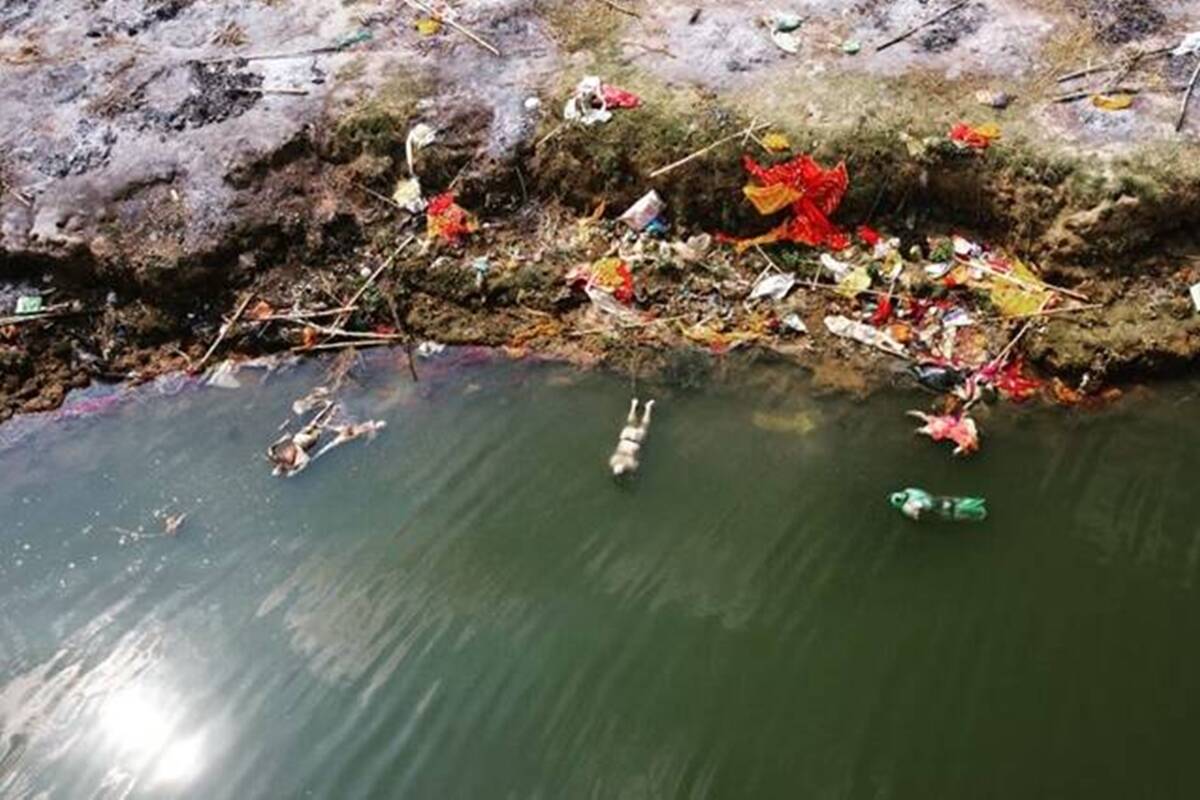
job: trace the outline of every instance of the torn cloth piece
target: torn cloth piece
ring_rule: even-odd
[[[566,283],[571,286],[582,287],[585,291],[589,288],[597,287],[609,293],[620,303],[629,304],[633,302],[635,295],[635,289],[631,272],[628,264],[618,258],[603,258],[590,265],[583,265],[571,270],[566,276]]]
[[[1171,53],[1171,57],[1181,57],[1200,53],[1200,31],[1194,31],[1186,34],[1182,41]]]
[[[950,140],[964,147],[980,151],[987,149],[994,140],[1000,138],[1000,131],[998,126],[990,123],[976,127],[960,122],[953,126],[949,134]]]
[[[478,222],[472,215],[456,203],[454,193],[447,192],[430,200],[427,209],[427,233],[430,238],[439,238],[448,243],[457,243],[464,236],[474,232],[478,229]]]
[[[622,89],[606,84],[602,84],[601,89],[601,97],[607,109],[630,109],[639,107],[642,103],[641,98],[637,95]]]
[[[993,260],[988,266],[994,272],[1009,276],[988,275],[990,294],[993,305],[1005,316],[1010,317],[1028,316],[1040,312],[1053,295],[1031,268],[1016,258],[1011,258],[1006,261]]]
[[[796,283],[796,276],[790,273],[767,275],[757,281],[748,299],[753,300],[764,298],[770,298],[776,301],[780,301],[786,298]]]
[[[743,190],[763,215],[790,207],[791,218],[764,236],[738,242],[739,250],[757,244],[783,240],[839,250],[849,247],[849,238],[828,219],[840,205],[848,187],[848,174],[844,161],[831,169],[823,168],[808,155],[800,155],[792,160],[766,168],[749,156],[744,156],[743,165],[755,183]]]
[[[848,338],[863,344],[880,349],[890,354],[900,357],[908,357],[903,345],[885,331],[876,329],[865,323],[842,316],[826,316],[823,322],[830,333],[841,338]]]
[[[1023,402],[1033,397],[1041,389],[1041,381],[1023,376],[1024,364],[1021,359],[1015,359],[1002,366],[993,364],[985,367],[980,371],[979,377],[992,384],[1003,397],[1013,402]]]
[[[951,441],[956,445],[954,455],[965,455],[979,450],[979,437],[976,422],[967,414],[961,416],[947,415],[936,416],[917,411],[909,411],[908,415],[920,419],[924,424],[916,432],[930,437],[934,442]]]

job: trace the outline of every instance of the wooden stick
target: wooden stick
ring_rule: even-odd
[[[287,87],[271,88],[245,87],[247,88],[237,88],[233,90],[236,92],[258,94],[306,95],[310,93],[305,89]]]
[[[1113,60],[1105,63],[1060,76],[1054,80],[1058,83],[1063,83],[1100,72],[1121,69],[1129,64],[1130,58],[1124,58]],[[1161,57],[1170,54],[1176,47],[1172,46],[1149,51],[1136,55],[1133,59],[1134,65],[1145,59]]]
[[[429,6],[419,0],[402,0],[409,6],[425,13],[431,17],[455,29],[495,55],[502,56],[501,52],[494,46],[464,26],[451,19],[444,17]]]
[[[236,324],[246,309],[254,295],[254,292],[247,292],[231,319],[222,325],[218,336],[201,359],[192,370],[198,372],[212,356],[217,348]]]
[[[977,268],[1000,279],[1005,280],[1031,291],[1049,291],[1059,293],[1085,303],[1090,302],[1090,298],[1078,292],[1055,286],[1047,283],[1035,284],[993,269],[977,261],[965,262],[969,268]]]
[[[980,318],[979,322],[1017,320],[1019,319],[1040,318],[1067,314],[1103,308],[1105,306],[1100,303],[1091,303],[1091,304],[1046,310],[1025,314],[1009,316],[998,315]]]
[[[611,0],[600,0],[600,2],[619,12],[636,18],[641,19],[641,15],[636,11]]]
[[[48,321],[75,316],[89,315],[95,313],[94,311],[75,311],[66,310],[62,311],[57,311],[41,312],[34,314],[20,315],[5,317],[0,317],[0,327],[14,326],[39,321]]]
[[[364,348],[394,345],[395,340],[368,340],[366,341],[354,341],[325,343],[314,345],[309,347],[301,346],[297,346],[290,348],[290,352],[295,352],[299,353],[304,352],[345,349],[350,348]]]
[[[678,59],[676,55],[664,47],[657,47],[634,41],[628,40],[622,40],[621,44],[640,48],[648,52],[660,54],[673,60]]]
[[[649,175],[650,178],[656,178],[705,155],[720,146],[743,136],[748,132],[752,133],[771,126],[766,122],[757,124],[712,143],[675,162],[656,170]]]
[[[407,338],[402,334],[382,334],[367,332],[348,331],[343,329],[324,326],[311,322],[304,322],[302,324],[319,332],[324,333],[332,337],[338,337],[362,339],[381,341],[395,341]]]
[[[1200,62],[1199,60],[1189,80],[1184,96],[1182,100],[1179,115],[1175,127],[1176,132],[1181,131],[1185,123],[1189,104],[1192,96],[1194,92],[1197,81],[1200,76]]]
[[[1063,94],[1051,98],[1051,102],[1056,103],[1066,103],[1073,102],[1095,96],[1100,96],[1116,94],[1139,94],[1141,90],[1135,87],[1119,87],[1099,92],[1092,90],[1084,90]]]
[[[323,311],[303,312],[299,312],[292,314],[275,314],[252,320],[254,322],[270,322],[274,321],[293,322],[301,322],[308,319],[315,319],[347,313],[357,310],[357,306],[349,306],[345,307]]]
[[[393,264],[403,250],[415,239],[415,235],[410,235],[374,273],[369,277],[350,300],[344,304],[344,308],[355,307],[362,296],[381,274]],[[342,327],[348,318],[347,313],[337,316],[333,327]]]
[[[876,48],[876,52],[880,52],[888,48],[905,40],[921,30],[933,24],[943,18],[967,5],[972,0],[963,0],[919,24],[911,28],[892,39],[880,45]]]
[[[380,193],[361,183],[355,182],[355,186],[369,195],[399,210],[409,211],[394,200],[394,199]]]

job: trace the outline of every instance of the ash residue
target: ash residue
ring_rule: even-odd
[[[1119,45],[1137,41],[1163,30],[1167,21],[1166,16],[1157,6],[1153,0],[1082,0],[1081,14],[1090,24],[1099,40],[1108,44]]]
[[[151,110],[146,113],[147,121],[153,125],[175,130],[198,128],[239,116],[254,106],[262,96],[259,92],[263,81],[261,75],[237,71],[236,65],[231,63],[203,64],[194,62],[189,67],[189,95],[172,111]]]
[[[117,140],[117,136],[110,126],[96,124],[85,120],[79,120],[75,135],[64,140],[53,150],[45,155],[36,166],[40,172],[51,177],[62,178],[73,175],[81,175],[104,166],[108,162],[113,146]]]
[[[955,47],[960,40],[977,32],[986,20],[988,14],[983,3],[972,3],[948,15],[930,27],[920,36],[919,43],[922,50],[932,53],[943,53]]]

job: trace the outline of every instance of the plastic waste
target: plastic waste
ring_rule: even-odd
[[[237,389],[242,386],[236,375],[238,368],[237,363],[231,360],[225,360],[214,367],[205,381],[206,385],[218,388],[229,389]]]
[[[568,100],[564,108],[564,119],[572,122],[576,121],[586,126],[608,122],[613,115],[608,110],[604,100],[601,79],[597,76],[586,76],[576,87],[575,94]]]
[[[447,192],[430,200],[427,209],[427,233],[430,238],[439,238],[448,243],[455,244],[463,237],[478,230],[478,223],[472,215],[456,203],[454,193]]]
[[[781,321],[784,328],[796,334],[807,334],[808,330],[807,326],[802,319],[797,313],[791,313],[784,317]]]
[[[967,414],[957,415],[930,415],[916,410],[907,412],[909,416],[919,419],[924,423],[915,433],[929,436],[934,442],[950,441],[955,444],[954,455],[965,455],[979,450],[979,437],[976,422]]]
[[[1098,109],[1111,112],[1125,110],[1129,109],[1133,105],[1134,99],[1133,95],[1126,93],[1116,93],[1114,94],[1101,94],[1093,95],[1091,99],[1092,105]]]
[[[920,386],[939,393],[946,393],[954,390],[964,383],[967,377],[965,373],[952,367],[935,363],[913,364],[909,369],[910,373]]]
[[[791,218],[765,235],[737,242],[739,249],[783,240],[841,251],[849,246],[849,238],[827,218],[840,206],[849,184],[848,174],[844,161],[829,169],[822,167],[808,155],[801,155],[789,161],[765,168],[748,155],[743,158],[743,166],[754,182],[743,190],[763,216],[790,206]]]
[[[643,231],[666,210],[666,204],[656,190],[651,190],[644,195],[618,218],[634,231]]]
[[[43,310],[43,298],[39,295],[25,295],[18,297],[15,310],[16,315],[36,314]]]
[[[1196,283],[1190,287],[1189,291],[1194,307],[1198,313],[1200,310],[1200,283]]]
[[[904,347],[887,332],[874,328],[867,324],[838,315],[825,317],[824,323],[828,331],[838,337],[850,339],[869,346],[875,347],[888,353],[900,357],[908,357]]]
[[[891,505],[907,517],[916,521],[933,518],[948,521],[982,521],[987,518],[986,499],[977,497],[935,496],[919,488],[908,488],[891,494],[889,500]]]
[[[780,301],[786,298],[796,283],[796,275],[789,273],[784,274],[774,274],[766,275],[759,279],[753,288],[749,297],[750,300],[769,298],[776,301]]]
[[[819,257],[819,264],[830,273],[836,281],[840,282],[853,270],[852,266],[835,258],[831,255],[826,253]]]
[[[841,46],[842,52],[848,55],[853,55],[857,54],[861,51],[862,47],[861,43],[858,40],[850,39],[842,42]]]
[[[1200,31],[1194,31],[1186,34],[1181,43],[1170,53],[1174,57],[1181,57],[1200,53]]]
[[[445,344],[430,340],[419,342],[415,350],[415,354],[419,357],[427,359],[441,354],[447,349]]]

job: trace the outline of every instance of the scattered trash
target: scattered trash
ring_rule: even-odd
[[[637,417],[638,401],[635,397],[631,402],[625,425],[620,434],[618,444],[609,461],[610,468],[614,478],[635,472],[640,468],[639,457],[641,446],[645,441],[650,423],[654,400],[646,401],[640,423]]]
[[[415,354],[421,358],[428,359],[441,354],[447,349],[446,345],[435,341],[427,340],[419,343],[415,349]]]
[[[966,381],[967,377],[962,371],[945,365],[933,363],[912,364],[909,371],[920,386],[939,393],[948,393],[954,391]]]
[[[340,405],[331,399],[324,399],[317,414],[297,432],[293,434],[286,433],[269,446],[266,453],[268,461],[273,465],[272,475],[291,478],[303,471],[319,458],[339,446],[364,437],[370,440],[381,430],[386,427],[386,422],[375,420],[359,423],[350,420],[336,421],[343,413]],[[318,394],[318,389],[293,404],[293,408],[310,408],[304,401]],[[332,393],[325,387],[317,387],[325,390],[326,397]],[[322,439],[326,440],[318,449]]]
[[[1197,312],[1200,312],[1200,283],[1196,283],[1191,286],[1189,290],[1194,307]]]
[[[791,148],[791,143],[787,136],[781,133],[775,132],[771,132],[764,135],[761,142],[763,147],[769,152],[774,153],[788,152]]]
[[[852,55],[856,55],[861,51],[862,47],[861,42],[851,39],[842,42],[841,49],[845,54]]]
[[[535,111],[541,108],[542,102],[539,97],[529,97],[524,102],[524,108],[528,111]]]
[[[976,127],[960,122],[952,127],[949,134],[949,139],[962,148],[978,151],[986,150],[994,140],[1000,138],[1001,134],[999,127],[993,123],[988,123]]]
[[[455,193],[447,192],[430,200],[427,209],[427,235],[431,238],[438,238],[447,243],[456,244],[465,236],[478,230],[478,222],[473,216],[455,202]]]
[[[610,109],[631,109],[641,105],[641,99],[632,93],[604,84],[599,76],[587,76],[578,83],[574,94],[565,105],[563,115],[568,122],[578,122],[586,126],[608,122],[612,116]]]
[[[18,297],[16,302],[15,313],[18,315],[35,314],[41,312],[44,307],[43,298],[39,295],[24,295]]]
[[[965,455],[975,452],[979,449],[979,441],[977,425],[968,414],[954,415],[932,415],[916,410],[908,412],[908,415],[921,420],[923,424],[916,432],[930,437],[934,442],[949,441],[955,444],[954,455]]]
[[[826,252],[819,257],[819,264],[832,275],[835,280],[839,283],[847,277],[853,269],[851,265],[840,261]]]
[[[601,289],[612,297],[619,303],[627,305],[633,302],[635,295],[635,289],[631,271],[628,264],[620,258],[609,257],[600,259],[589,265],[585,265],[574,268],[566,276],[566,282],[570,286],[586,290],[596,288]]]
[[[643,231],[665,211],[666,204],[656,190],[651,190],[642,197],[620,216],[619,220],[635,231]]]
[[[987,515],[985,498],[967,497],[950,497],[934,496],[921,489],[909,488],[892,494],[889,499],[891,505],[912,520],[919,521],[932,517],[947,521],[983,521]]]
[[[407,136],[405,148],[409,177],[400,179],[397,183],[392,198],[395,203],[411,213],[418,213],[426,208],[420,182],[415,170],[415,153],[436,142],[436,130],[425,123],[420,123],[411,128]]]
[[[471,265],[471,267],[475,275],[476,290],[482,290],[487,274],[490,272],[491,266],[489,258],[485,256],[481,256],[474,259]]]
[[[798,54],[802,42],[795,32],[804,24],[804,18],[790,12],[778,12],[766,18],[766,24],[770,29],[772,41],[782,50],[790,54]]]
[[[1200,53],[1200,31],[1194,31],[1186,34],[1180,44],[1169,53],[1173,57],[1184,57]]]
[[[642,101],[637,95],[622,89],[606,84],[602,84],[601,91],[601,95],[606,108],[611,109],[631,109],[639,107]]]
[[[763,236],[737,241],[739,251],[757,244],[789,241],[817,247],[826,246],[837,251],[849,247],[849,239],[828,218],[839,206],[848,187],[848,175],[844,162],[831,169],[824,169],[808,155],[801,155],[792,160],[766,168],[748,156],[744,156],[743,165],[755,183],[748,184],[742,191],[764,217],[790,206],[791,218]]]
[[[976,91],[975,98],[979,104],[995,109],[1000,110],[1007,108],[1013,101],[1013,96],[1006,92],[1002,91],[987,89]]]
[[[235,377],[238,370],[237,364],[232,360],[226,360],[214,367],[205,381],[206,385],[219,388],[228,389],[237,389],[241,387],[240,381]]]
[[[442,28],[441,22],[435,18],[427,17],[416,20],[415,27],[419,34],[423,36],[432,36],[438,34]]]
[[[1129,109],[1133,105],[1134,99],[1134,95],[1123,93],[1117,93],[1113,94],[1101,94],[1093,95],[1091,101],[1093,106],[1101,110],[1110,112]]]
[[[785,329],[797,334],[808,334],[808,327],[797,313],[790,313],[781,320],[781,323]]]
[[[698,263],[712,250],[713,237],[705,232],[689,237],[686,241],[673,243],[672,248],[676,255],[685,263]]]
[[[793,273],[765,275],[759,279],[753,288],[749,297],[750,300],[769,298],[777,302],[785,299],[795,285],[797,280]]]
[[[895,356],[906,358],[907,354],[904,346],[889,333],[875,328],[867,324],[838,315],[824,317],[824,323],[828,331],[834,335],[843,338],[847,338],[866,345],[877,348]]]

